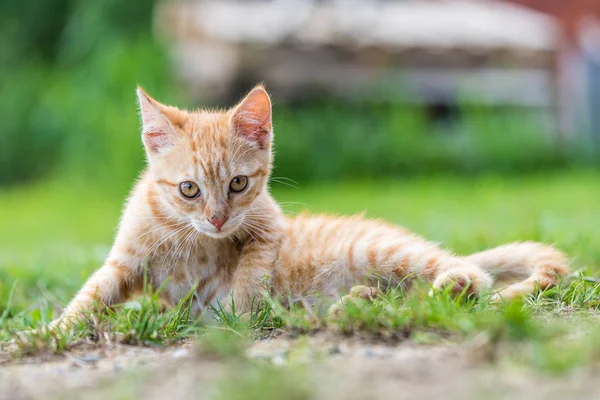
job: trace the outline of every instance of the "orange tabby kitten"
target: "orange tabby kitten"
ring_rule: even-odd
[[[81,316],[97,301],[108,306],[125,300],[142,287],[145,265],[151,285],[156,288],[167,282],[161,297],[169,303],[175,304],[196,285],[192,313],[196,315],[218,301],[227,304],[233,296],[237,310],[248,310],[254,297],[262,291],[266,282],[271,292],[299,299],[308,294],[336,296],[359,282],[377,286],[377,282],[395,284],[412,275],[431,282],[434,289],[450,286],[456,292],[467,291],[475,295],[490,290],[494,279],[520,281],[502,289],[493,299],[510,299],[518,295],[533,293],[537,284],[542,289],[550,287],[568,273],[566,256],[549,245],[528,242],[510,244],[464,257],[459,257],[404,229],[384,222],[364,219],[360,216],[342,217],[301,215],[293,218],[285,216],[269,193],[267,185],[272,165],[272,148],[273,136],[270,99],[263,87],[257,86],[236,107],[224,112],[208,110],[186,111],[163,105],[151,98],[141,89],[137,90],[143,125],[142,139],[147,153],[148,167],[135,186],[125,208],[115,242],[105,263],[88,281],[68,306],[57,323],[61,325]],[[376,292],[365,286],[352,290],[354,296],[370,297]]]

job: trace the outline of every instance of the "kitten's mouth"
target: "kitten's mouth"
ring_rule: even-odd
[[[216,239],[221,239],[226,238],[231,235],[232,232],[228,231],[224,231],[222,230],[220,231],[216,231],[212,232],[208,231],[204,231],[201,233],[204,233],[206,235]]]
[[[204,223],[200,221],[196,220],[191,220],[191,225],[199,232],[213,238],[220,239],[226,238],[232,235],[236,231],[237,231],[243,221],[243,218],[233,218],[221,227],[221,229],[217,229],[216,227],[209,223]]]

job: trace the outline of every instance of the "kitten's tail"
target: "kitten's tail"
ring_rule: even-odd
[[[569,274],[568,260],[565,254],[550,245],[532,242],[521,242],[508,244],[466,256],[465,259],[480,266],[495,278],[495,288],[502,288],[492,297],[492,301],[509,300],[522,295],[533,294],[538,286],[542,290],[556,285],[558,281]]]

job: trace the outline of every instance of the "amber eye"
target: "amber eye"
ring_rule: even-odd
[[[189,181],[185,181],[185,182],[180,183],[179,188],[180,191],[183,196],[190,199],[196,197],[200,194],[200,190],[197,184],[193,182]]]
[[[246,189],[246,188],[248,184],[248,178],[245,176],[235,176],[230,183],[229,187],[232,192],[241,192]]]

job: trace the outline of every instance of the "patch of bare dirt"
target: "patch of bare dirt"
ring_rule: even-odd
[[[86,388],[93,388],[107,384],[132,371],[143,373],[152,371],[159,365],[168,363],[188,356],[191,343],[184,343],[180,345],[168,348],[156,348],[116,345],[107,346],[82,343],[73,347],[63,354],[42,354],[20,358],[16,358],[7,353],[3,353],[0,359],[4,361],[0,366],[0,400],[19,399],[46,399],[61,398],[68,393],[73,393]]]
[[[370,343],[356,339],[318,335],[310,337],[290,339],[284,336],[254,343],[247,351],[248,357],[265,360],[274,365],[293,363],[309,365],[311,389],[316,399],[477,399],[546,399],[550,397],[561,399],[590,399],[599,397],[598,374],[592,371],[581,371],[567,376],[552,377],[505,365],[488,363],[478,354],[477,343],[458,345],[450,343],[431,345],[420,345],[407,341],[395,345]],[[84,346],[72,350],[64,355],[48,358],[38,357],[6,362],[0,365],[0,399],[54,399],[77,398],[95,399],[118,398],[138,398],[149,400],[192,398],[196,399],[211,398],[216,384],[226,375],[227,362],[197,351],[192,343],[185,343],[166,349],[123,346],[104,347]]]

